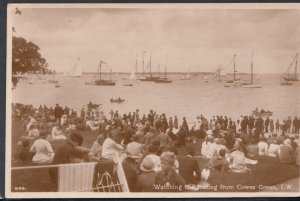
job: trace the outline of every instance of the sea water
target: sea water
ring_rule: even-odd
[[[54,84],[49,83],[47,80],[35,79],[33,84],[29,84],[29,80],[23,80],[19,82],[17,88],[12,91],[12,102],[16,103],[31,104],[36,107],[40,105],[55,106],[56,102],[63,106],[67,106],[74,109],[79,112],[83,106],[90,102],[97,104],[101,104],[101,108],[107,116],[110,110],[118,110],[120,114],[132,112],[139,108],[141,114],[148,114],[150,108],[159,113],[166,113],[167,117],[177,115],[178,118],[186,117],[189,122],[193,122],[196,116],[202,114],[206,117],[210,118],[216,115],[221,115],[231,117],[236,120],[242,116],[246,115],[250,115],[255,108],[273,111],[273,119],[285,119],[289,116],[294,117],[295,115],[300,117],[300,82],[293,82],[293,85],[289,86],[280,85],[280,75],[260,75],[260,79],[256,78],[255,82],[264,86],[260,88],[224,87],[224,83],[210,75],[209,81],[206,83],[203,75],[194,77],[190,80],[181,80],[182,75],[172,75],[167,76],[174,81],[167,84],[124,79],[130,76],[122,74],[113,76],[112,79],[116,81],[116,86],[102,86],[86,85],[85,83],[98,79],[98,75],[89,74],[85,74],[80,77],[69,77],[62,75],[55,75],[54,79],[58,80],[60,87],[56,88]],[[119,97],[126,100],[122,103],[111,103],[110,99]],[[46,79],[53,79],[50,75],[42,77]],[[243,79],[250,79],[245,74]],[[134,86],[123,86],[130,83]],[[107,74],[104,78],[109,79]],[[221,78],[224,80],[230,78]]]

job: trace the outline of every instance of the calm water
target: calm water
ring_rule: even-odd
[[[46,81],[35,79],[31,86],[26,80],[20,81],[16,89],[12,91],[13,101],[26,104],[32,104],[37,107],[41,104],[53,106],[57,103],[63,106],[67,105],[79,111],[82,107],[90,101],[98,104],[102,104],[102,110],[107,114],[111,109],[118,110],[121,114],[125,112],[134,111],[138,108],[142,113],[147,113],[151,108],[159,113],[164,112],[169,116],[177,115],[180,119],[185,115],[190,123],[198,114],[202,114],[207,117],[211,117],[214,115],[225,115],[237,118],[242,115],[250,115],[252,110],[257,107],[272,111],[274,118],[278,118],[282,119],[288,116],[300,116],[300,82],[296,82],[291,86],[280,86],[280,75],[261,75],[257,82],[263,85],[263,88],[226,88],[222,82],[210,78],[208,83],[205,83],[203,76],[194,77],[192,80],[181,80],[182,75],[171,75],[168,77],[174,81],[170,84],[158,84],[150,82],[123,80],[122,77],[129,77],[129,75],[119,75],[112,78],[117,81],[116,86],[97,86],[85,85],[85,82],[89,82],[98,78],[94,75],[84,75],[81,77],[66,77],[62,75],[58,75],[54,77],[62,87],[56,88],[51,84]],[[126,102],[120,104],[114,103],[110,103],[110,98],[116,98],[118,97],[124,98]],[[122,85],[131,83],[135,86],[130,87]],[[49,75],[47,79],[52,79]]]

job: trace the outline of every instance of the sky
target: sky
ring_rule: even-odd
[[[227,65],[235,53],[237,72],[250,73],[251,55],[253,49],[254,73],[284,73],[288,67],[299,48],[300,40],[300,10],[294,9],[189,9],[182,8],[164,8],[20,8],[22,15],[16,15],[12,12],[12,25],[16,30],[15,36],[20,36],[35,43],[40,47],[42,56],[49,62],[49,68],[61,72],[67,72],[71,70],[80,56],[83,72],[96,72],[100,60],[105,61],[114,72],[130,72],[134,70],[136,59],[138,63],[138,72],[142,71],[142,57],[144,51],[145,71],[151,55],[152,71],[163,71],[166,64],[168,71],[175,72],[201,71],[214,72],[219,65],[226,67],[225,71],[229,72],[233,71],[233,65]]]

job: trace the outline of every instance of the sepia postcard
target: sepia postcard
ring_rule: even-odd
[[[299,184],[300,77],[298,69],[300,36],[300,4],[120,4],[8,4],[7,12],[6,141],[6,182],[5,197],[10,198],[120,198],[133,197],[137,198],[188,197],[295,197],[300,195]]]

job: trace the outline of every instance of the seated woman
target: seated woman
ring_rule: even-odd
[[[90,150],[90,151],[89,155],[94,159],[99,160],[101,158],[102,150],[102,146],[105,139],[104,135],[99,135],[97,138],[97,139],[93,144]]]
[[[201,155],[207,158],[211,158],[213,156],[214,152],[216,146],[213,144],[214,140],[214,139],[212,135],[208,135],[204,141],[203,141],[201,149]]]
[[[226,151],[225,149],[220,149],[220,150],[216,152],[210,160],[208,164],[208,168],[223,172],[225,172],[229,170],[229,162],[225,159]]]
[[[270,145],[268,151],[268,156],[271,157],[276,157],[274,158],[278,157],[279,151],[280,146],[278,144],[276,140],[273,140]]]
[[[142,162],[140,165],[140,171],[138,175],[137,174],[137,179],[136,188],[135,188],[137,192],[149,192],[154,191],[154,187],[156,172],[154,171],[155,167],[155,163],[152,158],[153,157],[147,156],[142,160]]]
[[[136,134],[132,136],[132,142],[128,143],[128,144],[126,148],[127,155],[131,156],[129,154],[134,155],[135,160],[138,161],[141,159],[144,153],[144,147],[140,142],[139,144],[139,139],[141,139],[140,135]],[[132,156],[130,157],[134,158]]]
[[[91,130],[93,131],[99,129],[99,125],[97,121],[90,120],[86,120],[86,127],[87,127]]]
[[[246,164],[245,159],[246,161],[245,155],[242,151],[242,148],[238,142],[237,141],[234,145],[234,150],[230,155],[230,156],[232,163],[229,165],[231,172],[236,173],[243,173],[248,171],[249,170],[246,166]]]
[[[60,124],[61,122],[61,125],[63,125],[67,124],[67,119],[68,119],[66,114],[64,114],[63,116],[62,114],[61,120]]]
[[[54,126],[52,130],[52,134],[51,136],[53,140],[64,140],[68,138],[63,134],[62,129],[60,125],[55,125],[57,126]]]
[[[167,151],[162,153],[160,157],[161,159],[161,166],[162,168],[160,172],[156,173],[154,184],[160,186],[176,186],[176,188],[166,188],[154,189],[157,191],[172,191],[179,192],[184,190],[185,185],[185,181],[181,175],[176,172],[175,167],[176,156],[173,152]]]
[[[45,140],[48,136],[48,132],[47,131],[43,131],[39,133],[40,137],[40,138],[36,140],[33,144],[30,149],[30,152],[35,153],[35,154],[32,160],[34,163],[41,164],[49,164],[52,162],[54,155],[54,153],[51,145],[49,141]]]
[[[268,145],[266,141],[266,138],[264,137],[260,137],[260,140],[258,144],[259,154],[259,156],[264,156],[268,155]]]
[[[108,131],[107,134],[107,138],[104,140],[102,148],[102,157],[108,159],[113,160],[117,165],[118,160],[118,156],[119,158],[121,152],[124,151],[124,147],[116,142],[117,139],[115,135],[110,131]]]
[[[282,144],[280,145],[279,152],[279,158],[281,163],[288,163],[290,164],[294,162],[294,150],[291,145],[291,141],[288,137],[288,139],[284,140]]]
[[[250,143],[246,148],[246,153],[248,158],[253,159],[257,159],[257,158],[259,154],[259,148],[255,141],[255,138],[250,138]]]
[[[39,137],[39,132],[37,124],[31,124],[29,128],[28,134],[29,138],[35,138]]]

